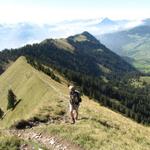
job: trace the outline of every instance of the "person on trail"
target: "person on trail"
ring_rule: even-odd
[[[70,87],[69,85],[70,95],[70,100],[69,105],[70,109],[70,113],[72,121],[72,124],[76,123],[75,122],[76,119],[77,121],[78,117],[78,111],[81,100],[82,102],[79,91],[75,90],[75,87],[71,85]]]

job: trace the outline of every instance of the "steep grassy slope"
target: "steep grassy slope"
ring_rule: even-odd
[[[39,72],[33,68],[28,64],[27,63],[25,58],[24,57],[20,57],[5,73],[0,76],[0,106],[6,113],[7,101],[7,97],[8,89],[11,87],[15,94],[16,94],[17,98],[21,100],[20,102],[13,111],[8,112],[2,121],[0,121],[0,126],[8,127],[14,123],[16,121],[22,119],[27,119],[39,114],[42,115],[42,109],[47,108],[49,112],[44,111],[44,113],[48,113],[43,115],[45,116],[50,114],[54,117],[56,117],[61,113],[59,108],[61,104],[58,105],[58,101],[61,101],[61,98],[65,96],[58,91],[63,89],[63,84],[57,83],[41,72]]]
[[[66,121],[61,120],[55,123],[33,128],[37,132],[43,132],[47,134],[54,135],[80,145],[81,146],[86,149],[93,150],[110,150],[114,149],[119,150],[129,150],[133,149],[138,150],[149,150],[150,142],[150,128],[139,124],[119,114],[108,109],[93,101],[88,99],[87,97],[83,96],[83,102],[81,102],[79,119],[75,125],[72,125],[68,122],[68,118]],[[29,65],[24,57],[20,57],[5,73],[0,76],[0,86],[1,84],[0,93],[0,105],[6,112],[7,96],[7,92],[9,88],[12,88],[17,96],[21,101],[14,110],[7,113],[4,119],[0,121],[0,127],[8,127],[16,121],[22,119],[26,119],[30,118],[34,116],[59,118],[60,117],[67,117],[66,115],[68,112],[68,88],[65,80],[61,77],[61,84],[51,79],[46,75],[36,70]]]
[[[141,70],[146,72],[150,72],[150,33],[150,27],[148,26],[140,26],[126,31],[116,32],[117,33],[108,34],[100,36],[100,40],[107,46],[113,50],[115,52],[122,56],[125,56],[130,58],[134,60],[131,63],[137,68]],[[130,63],[129,59],[126,60]]]
[[[75,125],[71,125],[67,123],[56,124],[52,124],[47,126],[39,127],[35,128],[36,131],[43,132],[48,134],[52,134],[56,135],[73,142],[74,143],[78,144],[84,148],[90,150],[113,150],[111,149],[120,150],[149,150],[150,142],[150,128],[141,125],[136,123],[133,121],[104,107],[91,100],[90,100],[86,97],[84,97],[82,103],[80,107],[80,115],[79,119]]]

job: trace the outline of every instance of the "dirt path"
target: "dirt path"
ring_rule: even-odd
[[[41,145],[45,146],[47,148],[45,149],[52,150],[84,150],[82,149],[77,145],[75,145],[63,139],[61,139],[57,137],[48,135],[49,134],[40,133],[36,132],[32,129],[26,129],[24,130],[10,130],[6,132],[8,132],[12,135],[16,136],[24,140],[28,141],[32,141]],[[24,147],[25,148],[21,148],[21,150],[29,150],[28,148]],[[43,148],[39,149],[42,150],[42,149]]]

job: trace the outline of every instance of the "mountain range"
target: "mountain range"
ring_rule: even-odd
[[[52,65],[55,65],[60,68],[65,68],[82,73],[86,73],[90,75],[98,76],[102,75],[111,76],[117,73],[117,76],[123,76],[121,75],[127,72],[136,72],[136,69],[124,61],[122,58],[111,51],[97,40],[94,36],[87,32],[83,32],[82,34],[78,34],[73,36],[71,36],[65,39],[47,39],[38,44],[28,45],[18,49],[14,49],[10,51],[9,50],[5,50],[1,52],[0,51],[1,66],[1,70],[4,70],[7,65],[9,61],[13,61],[14,60],[19,56],[23,55],[27,55],[31,56],[35,58],[39,58],[43,61],[45,61],[45,57],[46,57],[46,61]]]
[[[132,20],[112,20],[108,18],[100,18],[96,19],[92,19],[64,21],[58,23],[40,24],[36,24],[28,22],[24,22],[15,24],[6,24],[1,23],[0,26],[0,50],[2,50],[6,48],[15,48],[20,47],[26,44],[31,44],[37,42],[39,42],[49,37],[56,38],[67,37],[71,35],[79,33],[86,30],[95,35],[113,32],[115,31],[122,30],[128,28],[134,27],[142,23],[144,21]]]

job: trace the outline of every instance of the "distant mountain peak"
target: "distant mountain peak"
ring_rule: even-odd
[[[89,36],[87,35],[93,36],[87,31],[85,31],[80,34],[87,36]]]
[[[116,23],[116,22],[106,17],[107,18],[105,18],[98,24],[103,25],[115,25]]]
[[[107,17],[106,17],[102,20],[103,22],[108,21],[106,22],[110,21],[108,22],[114,22],[112,20]]]
[[[68,37],[68,39],[70,39],[74,41],[75,42],[79,42],[88,41],[98,43],[100,43],[94,36],[87,31],[82,32],[81,34],[77,34],[73,36]]]
[[[80,35],[84,35],[88,40],[93,41],[100,42],[94,37],[96,36],[94,36],[88,32],[86,31],[85,31]]]
[[[80,34],[86,36],[86,38],[96,38],[94,36],[87,31],[85,31]]]

